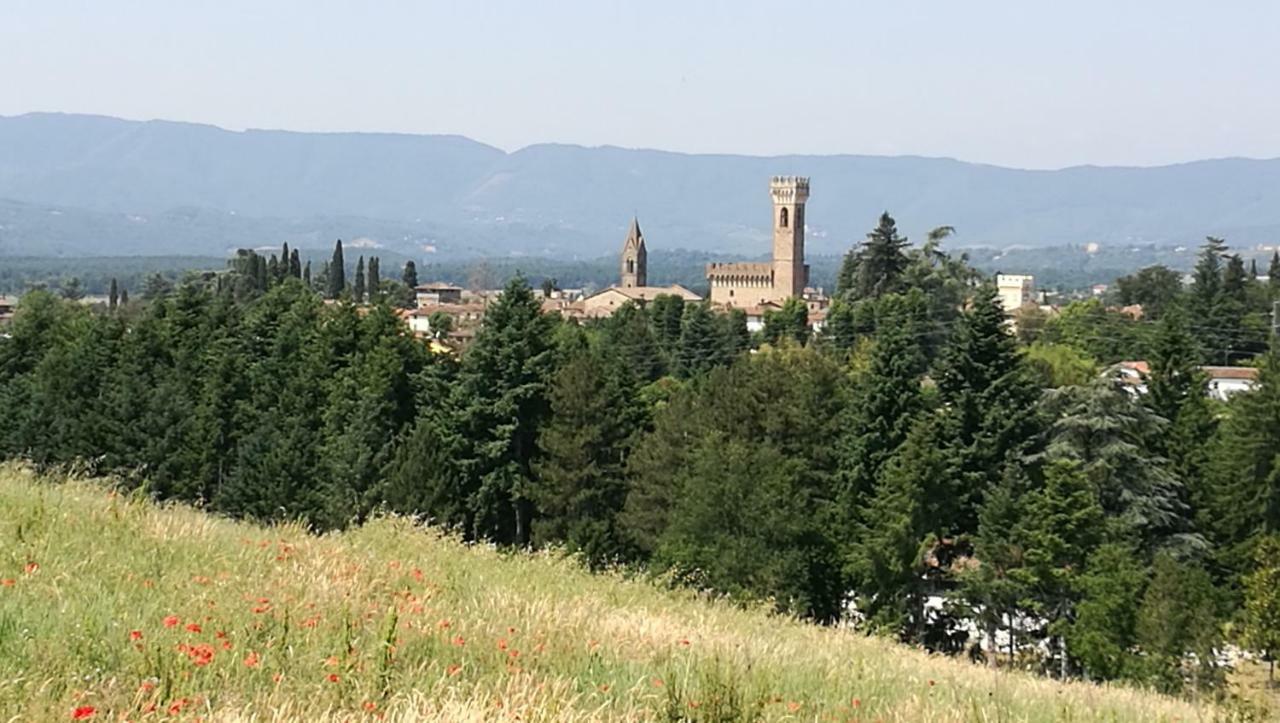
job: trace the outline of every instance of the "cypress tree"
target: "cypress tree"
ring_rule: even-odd
[[[374,303],[378,302],[381,298],[380,259],[375,256],[370,258],[368,269],[368,280],[367,285],[369,300]]]
[[[278,281],[282,281],[286,278],[291,275],[291,261],[292,257],[290,251],[287,241],[282,243],[281,253],[279,259],[279,263],[278,274],[276,278]]]
[[[127,305],[129,300],[128,295],[127,289],[121,286],[120,292],[120,296],[119,305],[122,307]]]
[[[108,300],[108,307],[110,311],[114,312],[117,307],[119,299],[119,292],[117,279],[113,277],[110,281]]]
[[[1272,292],[1273,296],[1280,290],[1280,250],[1274,252],[1268,268],[1268,284]]]
[[[355,269],[355,273],[353,285],[353,300],[359,305],[365,301],[365,285],[366,281],[365,276],[365,264],[363,254],[358,259],[357,265]]]
[[[419,284],[417,271],[415,262],[410,258],[405,264],[402,274],[402,281],[411,291]]]
[[[300,280],[302,277],[302,265],[299,253],[297,249],[294,249],[291,253],[290,258],[289,271],[289,275]]]
[[[328,265],[326,297],[333,299],[338,298],[346,287],[346,278],[343,254],[342,243],[340,239],[336,242],[332,257]]]

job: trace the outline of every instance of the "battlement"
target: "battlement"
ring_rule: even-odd
[[[802,203],[807,200],[809,193],[809,178],[797,176],[775,176],[771,178],[770,191],[775,204],[782,203]]]

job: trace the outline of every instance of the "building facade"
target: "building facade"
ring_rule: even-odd
[[[767,263],[749,262],[709,263],[706,272],[712,303],[735,308],[748,308],[770,303],[779,304],[791,297],[803,297],[808,283],[809,269],[804,260],[805,207],[809,194],[809,178],[794,176],[776,176],[771,179],[770,192],[773,208],[773,234],[772,261]]]
[[[638,224],[638,219],[634,217],[624,244],[621,256],[620,287],[626,288],[647,287],[647,251],[642,233]]]

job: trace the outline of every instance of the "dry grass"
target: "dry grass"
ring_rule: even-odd
[[[315,538],[294,527],[264,528],[217,519],[184,507],[163,508],[110,493],[101,484],[36,479],[18,467],[0,469],[0,720],[67,720],[77,707],[93,707],[93,720],[164,719],[172,707],[183,720],[274,721],[290,720],[591,721],[597,720],[1190,721],[1218,719],[1221,711],[1131,689],[1060,683],[972,666],[840,630],[826,629],[611,576],[592,576],[552,554],[515,555],[461,543],[402,520],[382,520],[343,534]]]

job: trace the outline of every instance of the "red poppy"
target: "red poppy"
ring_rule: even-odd
[[[455,646],[461,647],[465,645],[465,639],[460,635],[453,637],[452,644]]]
[[[364,709],[369,712],[373,712],[377,710],[377,706],[376,702],[372,701],[366,701],[363,705]]]
[[[243,660],[244,665],[251,668],[259,665],[259,655],[255,652],[251,651]]]
[[[33,561],[26,564],[24,568],[24,572],[28,574],[33,574],[39,570],[39,564]]]
[[[73,720],[83,720],[91,718],[95,715],[96,709],[92,706],[81,706],[76,708],[75,708],[71,716]]]
[[[163,625],[167,628],[172,628],[177,626],[181,621],[179,617],[175,615],[168,615],[163,620]]]
[[[209,644],[201,644],[188,648],[187,653],[193,664],[198,667],[202,667],[209,664],[214,657],[215,653],[214,649]]]
[[[327,680],[332,683],[339,683],[340,679],[339,675],[335,673],[332,673],[327,676]]]
[[[10,578],[0,580],[0,586],[8,587],[12,587],[16,584],[16,580]]]
[[[461,665],[457,664],[452,664],[447,667],[446,671],[447,675],[452,676],[458,673],[461,669]]]
[[[129,639],[132,641],[137,641],[142,639],[143,635],[140,630],[132,630],[129,634]]]
[[[202,629],[201,625],[193,622],[194,623],[190,623],[186,626],[186,630],[193,633],[201,633]]]

